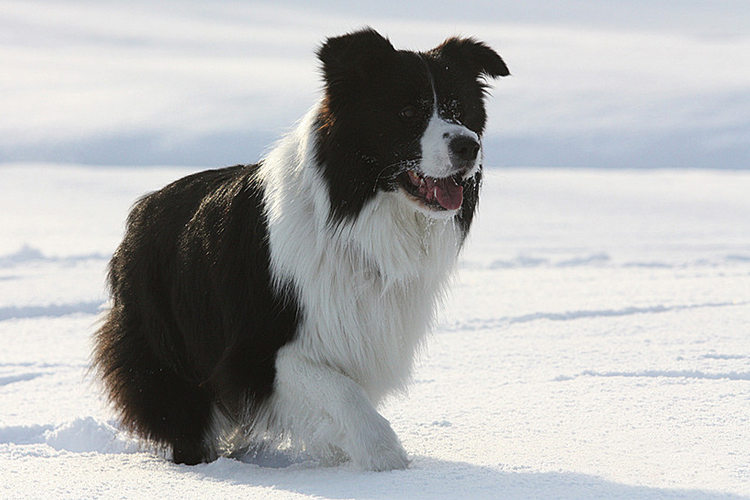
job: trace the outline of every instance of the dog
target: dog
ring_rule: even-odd
[[[318,50],[324,83],[321,100],[258,164],[235,166],[192,174],[138,200],[129,214],[125,236],[110,261],[108,275],[111,302],[94,337],[93,366],[125,428],[168,453],[176,464],[198,464],[272,441],[316,457],[323,463],[351,462],[360,469],[380,471],[407,468],[410,459],[388,421],[375,410],[386,396],[405,389],[416,354],[430,326],[476,212],[482,175],[487,79],[510,75],[506,64],[492,48],[472,38],[450,38],[430,52],[397,51],[388,39],[369,28],[326,40]]]

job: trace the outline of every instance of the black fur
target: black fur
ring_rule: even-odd
[[[110,263],[109,282],[114,305],[97,335],[94,361],[108,387],[111,400],[121,411],[125,426],[153,441],[172,446],[176,463],[198,463],[210,457],[203,443],[214,403],[236,417],[244,404],[258,404],[270,395],[274,379],[276,351],[293,337],[299,317],[295,303],[274,293],[270,281],[267,236],[260,188],[255,178],[256,166],[238,166],[196,174],[177,181],[137,202],[129,218],[126,236]]]

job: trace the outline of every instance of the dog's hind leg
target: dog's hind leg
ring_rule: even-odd
[[[213,448],[206,440],[212,422],[212,404],[208,393],[197,384],[186,380],[156,357],[141,334],[140,323],[128,321],[127,315],[115,308],[108,313],[107,319],[97,334],[94,362],[105,383],[110,400],[121,415],[123,426],[154,443],[171,447],[175,463],[193,464],[209,461],[216,458]]]

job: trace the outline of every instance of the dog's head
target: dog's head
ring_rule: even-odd
[[[465,212],[474,210],[481,176],[482,152],[481,138],[486,122],[485,101],[486,79],[509,75],[508,69],[499,55],[482,43],[470,38],[451,38],[431,51],[420,53],[395,49],[387,39],[369,28],[327,40],[319,51],[325,83],[325,92],[317,123],[316,156],[330,193],[333,218],[342,219],[356,216],[366,202],[381,192],[395,192],[411,202],[416,209],[436,218],[471,216]]]

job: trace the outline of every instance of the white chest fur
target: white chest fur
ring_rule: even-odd
[[[461,233],[454,219],[435,220],[419,212],[399,192],[381,192],[367,204],[356,219],[333,229],[328,222],[329,203],[326,188],[311,160],[312,155],[302,122],[297,135],[289,136],[266,161],[263,174],[266,181],[272,271],[278,287],[292,286],[302,307],[302,320],[296,340],[311,361],[328,365],[347,375],[364,388],[374,405],[390,391],[402,387],[408,378],[415,352],[432,322],[435,308],[450,277],[460,247]]]
[[[295,133],[286,138],[265,161],[260,175],[265,185],[272,273],[277,289],[292,288],[301,307],[301,321],[295,339],[278,353],[276,391],[270,410],[273,422],[284,432],[307,435],[309,440],[334,442],[364,468],[395,468],[406,458],[391,428],[373,408],[389,393],[404,388],[410,374],[416,352],[433,321],[435,308],[450,278],[460,248],[461,232],[454,219],[435,220],[420,212],[400,192],[379,192],[353,220],[332,228],[328,218],[330,208],[327,188],[319,175],[309,141],[310,114]],[[378,457],[387,463],[365,463]],[[373,454],[372,445],[386,449]]]

